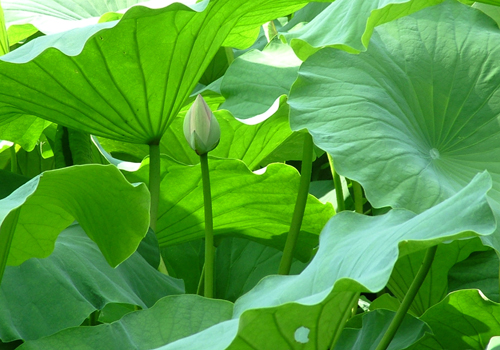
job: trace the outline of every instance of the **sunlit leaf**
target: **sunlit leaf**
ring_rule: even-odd
[[[155,9],[141,6],[133,7],[127,11],[119,22],[100,23],[34,39],[0,59],[0,72],[2,83],[0,90],[0,113],[6,118],[15,113],[28,113],[74,129],[109,138],[135,143],[157,143],[172,122],[216,53],[222,45],[244,48],[250,46],[257,36],[260,25],[277,16],[291,13],[306,4],[308,0],[297,0],[277,3],[269,0],[247,1],[208,0],[189,6],[178,3]]]
[[[10,252],[3,247],[0,255],[8,254],[8,265],[17,265],[32,257],[46,257],[53,251],[55,241],[60,232],[76,219],[91,239],[95,241],[110,264],[115,267],[133,253],[146,233],[149,225],[149,193],[144,185],[130,185],[114,166],[86,165],[72,167],[46,172],[34,178],[0,201],[0,208],[2,220],[12,211],[18,208],[22,208],[13,236]],[[4,234],[1,226],[0,234]]]

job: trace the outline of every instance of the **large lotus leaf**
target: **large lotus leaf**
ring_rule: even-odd
[[[463,290],[451,293],[444,300],[427,311],[420,319],[428,324],[433,331],[433,335],[428,333],[423,338],[408,349],[415,350],[442,350],[446,349],[463,350],[482,350],[486,348],[490,339],[494,336],[500,334],[500,305],[489,300],[478,290]]]
[[[448,274],[451,268],[457,263],[467,258],[473,252],[487,249],[478,238],[471,240],[461,240],[439,245],[431,268],[417,294],[410,308],[416,316],[420,316],[429,308],[443,299],[448,293]],[[395,266],[387,286],[392,293],[402,301],[421,266],[426,252],[422,250],[405,256],[400,258]],[[498,290],[498,282],[494,287]],[[496,262],[498,266],[498,258]]]
[[[112,266],[116,266],[133,253],[147,232],[149,223],[149,193],[145,185],[131,185],[114,166],[84,165],[49,171],[34,178],[0,201],[0,216],[2,221],[9,217],[11,212],[21,209],[17,224],[10,232],[13,237],[9,255],[8,247],[1,246],[0,259],[8,254],[7,265],[17,265],[32,257],[47,257],[53,250],[55,241],[60,232],[76,219],[91,239],[96,242],[106,259]],[[6,237],[7,229],[2,223],[0,236]]]
[[[214,114],[220,126],[221,132],[221,139],[219,145],[209,154],[216,157],[242,160],[252,171],[267,165],[266,158],[275,152],[292,134],[288,120],[288,106],[284,102],[275,114],[261,123],[254,125],[248,125],[236,120],[228,111],[215,111]],[[199,156],[190,148],[184,136],[183,129],[183,123],[184,115],[178,115],[161,140],[162,152],[185,164],[198,164],[200,160]],[[302,153],[302,143],[298,147],[293,144],[287,146],[290,152]],[[280,158],[282,162],[291,158]]]
[[[375,27],[384,23],[392,21],[443,1],[444,0],[378,0],[374,1],[354,0],[337,0],[302,28],[282,35],[290,44],[300,59],[305,60],[314,53],[326,46],[333,47],[347,51],[357,53],[366,50]]]
[[[159,9],[136,6],[127,11],[119,22],[110,22],[79,28],[33,40],[1,58],[0,67],[2,82],[0,90],[0,112],[7,117],[13,113],[25,113],[32,114],[68,127],[97,135],[134,143],[157,143],[181,108],[221,45],[248,47],[257,36],[253,29],[271,19],[294,12],[309,1],[305,0],[281,1],[262,0],[254,1],[215,0],[194,4],[192,8],[178,3]]]
[[[236,58],[228,69],[221,82],[221,92],[226,100],[220,108],[229,110],[236,118],[245,119],[265,113],[281,95],[287,95],[291,86],[295,80],[300,66],[302,62],[298,59],[291,48],[278,40],[274,40],[262,51],[252,50]]]
[[[320,237],[319,250],[311,262],[299,276],[270,276],[263,279],[256,287],[235,302],[233,319],[199,333],[166,346],[161,349],[225,349],[232,341],[233,349],[327,349],[333,347],[334,340],[341,332],[346,320],[351,314],[351,309],[358,301],[359,292],[375,292],[381,290],[387,282],[399,254],[407,254],[445,241],[474,236],[473,231],[483,234],[489,234],[495,230],[495,220],[486,198],[486,191],[492,186],[489,176],[484,173],[476,177],[468,186],[446,201],[418,215],[402,209],[394,210],[382,216],[369,217],[351,212],[342,212],[333,217],[324,228]],[[456,220],[447,220],[452,216]]]
[[[282,250],[284,245],[294,209],[289,203],[295,203],[301,175],[293,167],[283,164],[270,164],[262,175],[253,174],[242,161],[209,159],[214,228],[214,235],[242,236]],[[160,246],[177,244],[204,237],[204,212],[200,165],[194,166],[171,166],[161,182],[161,190],[156,233]],[[317,244],[318,236],[326,222],[334,215],[333,207],[329,204],[323,204],[313,197],[309,195],[296,251],[296,257],[306,262],[310,259],[312,250]]]
[[[65,328],[79,326],[91,312],[102,309],[107,303],[127,303],[146,308],[153,306],[159,299],[167,295],[183,293],[182,281],[163,275],[151,266],[139,253],[135,253],[117,268],[110,267],[94,242],[89,239],[79,225],[73,225],[60,234],[56,242],[53,254],[46,259],[31,259],[18,266],[8,266],[1,285],[0,302],[0,338],[4,341],[37,339],[57,332]]]
[[[449,292],[461,289],[465,289],[474,288],[478,289],[491,300],[495,301],[499,301],[499,265],[498,256],[494,250],[487,251],[474,253],[467,259],[455,265],[449,272]]]
[[[351,328],[347,325],[334,349],[335,350],[375,350],[390,324],[393,318],[395,313],[387,310],[377,310],[365,314],[361,316],[356,316],[362,318],[362,328]],[[404,318],[392,341],[387,349],[390,350],[401,350],[407,348],[424,336],[424,332],[431,332],[430,328],[422,321],[408,314]]]
[[[34,341],[27,342],[21,346],[19,350],[54,349],[73,349],[86,350],[101,349],[114,350],[153,349],[198,332],[230,318],[232,311],[232,303],[220,300],[208,299],[193,295],[181,295],[179,296],[171,296],[160,299],[154,306],[147,310],[142,310],[126,315],[120,320],[111,324],[100,325],[92,327],[80,327],[68,329],[49,337]],[[192,349],[190,346],[184,349]]]
[[[492,175],[494,188],[488,194],[496,211],[500,213],[500,153],[497,138],[500,128],[497,118],[500,106],[500,69],[497,63],[500,58],[500,33],[495,23],[481,12],[456,2],[445,2],[379,27],[373,36],[368,50],[355,56],[336,49],[323,49],[305,62],[289,99],[292,129],[308,128],[317,146],[333,155],[338,173],[362,183],[368,200],[376,207],[391,206],[421,212],[455,193],[477,173],[487,168]],[[492,236],[482,241],[498,246],[497,237]]]

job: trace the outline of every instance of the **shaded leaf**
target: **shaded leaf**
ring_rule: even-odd
[[[483,350],[487,345],[489,340],[500,332],[500,305],[489,300],[477,290],[463,290],[451,293],[444,300],[427,311],[420,319],[428,324],[431,328],[434,334],[428,334],[421,340],[409,348],[415,350],[434,349],[438,350],[445,349],[449,349],[464,350],[468,349],[477,350]]]
[[[462,289],[478,289],[491,300],[495,302],[499,300],[499,261],[498,256],[493,249],[482,252],[477,252],[473,254],[467,259],[458,263],[449,270],[449,292],[456,291]]]
[[[487,249],[478,238],[470,240],[461,240],[439,245],[431,267],[410,308],[416,316],[420,316],[429,308],[443,299],[448,293],[448,273],[456,263],[464,260],[473,252]],[[400,258],[394,267],[391,277],[387,285],[388,289],[401,301],[403,300],[422,263],[425,253],[425,249]]]
[[[111,324],[100,325],[93,327],[80,327],[68,329],[53,336],[25,343],[18,349],[29,350],[55,348],[67,348],[87,350],[103,348],[111,350],[146,349],[152,349],[205,329],[231,317],[232,304],[227,301],[208,299],[192,295],[182,295],[180,296],[171,296],[160,299],[152,308],[127,314],[120,320]],[[185,322],[179,322],[179,318],[185,320]]]
[[[395,313],[387,310],[376,310],[357,317],[362,317],[362,329],[346,328],[340,337],[338,343],[333,350],[375,350],[380,341],[385,333],[394,317]],[[421,338],[425,332],[430,332],[430,328],[423,322],[408,314],[404,318],[399,328],[387,349],[390,350],[402,350],[407,348]]]
[[[65,328],[79,326],[92,311],[103,309],[107,303],[128,303],[145,308],[151,307],[159,299],[167,295],[183,293],[183,282],[164,275],[152,268],[137,252],[116,268],[111,268],[102,255],[95,243],[91,241],[79,225],[73,225],[60,234],[56,242],[53,254],[45,259],[31,259],[18,266],[8,266],[1,285],[0,304],[0,338],[4,341],[37,339],[57,332]]]

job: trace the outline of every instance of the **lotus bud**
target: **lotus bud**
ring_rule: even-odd
[[[185,137],[192,149],[199,155],[205,154],[212,150],[218,145],[220,138],[220,128],[217,120],[201,95],[199,94],[185,116],[183,128]]]

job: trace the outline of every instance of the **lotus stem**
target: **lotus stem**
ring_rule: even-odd
[[[19,216],[21,209],[17,208],[9,213],[2,223],[2,227],[3,231],[0,235],[0,286],[2,281],[3,275],[5,271],[6,266],[10,249],[12,242],[15,230],[18,222]]]
[[[428,249],[426,253],[421,266],[407,292],[400,306],[395,315],[382,339],[375,350],[386,350],[394,337],[410,307],[414,299],[426,277],[432,265],[437,249],[437,245]]]
[[[345,204],[342,186],[340,175],[336,172],[334,166],[333,159],[329,153],[327,153],[328,158],[332,175],[335,189],[337,205],[337,212],[340,212],[345,210]]]
[[[206,153],[200,155],[200,159],[202,175],[205,223],[205,259],[204,270],[205,274],[204,285],[204,296],[208,298],[213,298],[214,294],[214,267],[215,255],[213,231],[213,227],[212,204],[210,182],[208,163],[208,155]]]
[[[150,226],[152,230],[156,233],[156,227],[158,212],[159,201],[160,183],[160,179],[161,175],[160,170],[160,153],[159,144],[150,144],[149,147],[150,154],[149,175],[149,189],[151,197],[150,210]]]
[[[285,245],[278,272],[281,275],[288,275],[291,267],[294,252],[300,231],[308,196],[312,170],[313,148],[313,142],[312,137],[308,132],[304,138],[302,163],[300,184],[291,224]]]
[[[361,185],[357,182],[353,180],[352,181],[353,190],[354,194],[354,198],[355,212],[360,214],[364,214],[363,207],[363,197]]]

